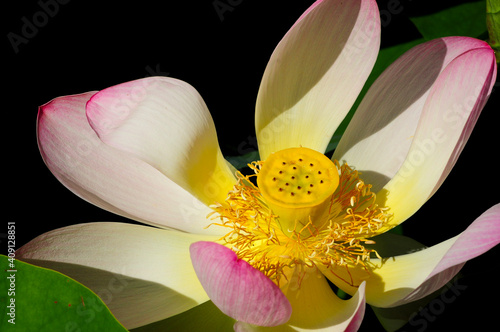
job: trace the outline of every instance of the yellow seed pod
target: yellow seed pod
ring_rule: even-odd
[[[300,147],[287,149],[271,154],[261,167],[257,179],[257,183],[262,195],[271,209],[279,215],[282,228],[287,223],[287,228],[282,230],[287,233],[296,226],[293,225],[298,221],[301,225],[305,225],[310,217],[323,212],[316,209],[325,209],[325,204],[335,191],[339,183],[339,172],[334,163],[326,156],[312,149]]]

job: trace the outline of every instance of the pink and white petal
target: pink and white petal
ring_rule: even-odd
[[[256,129],[260,155],[263,161],[272,153],[286,148],[302,146],[324,152],[332,135],[351,107],[362,88],[374,64],[378,53],[380,40],[380,19],[376,2],[371,0],[355,0],[351,1],[331,0],[319,0],[314,3],[297,21],[278,44],[268,63],[259,89],[256,106]]]
[[[461,55],[471,50],[481,48],[490,48],[487,44],[480,40],[464,37],[447,37],[449,38],[436,39],[416,46],[404,54],[385,70],[372,85],[357,109],[334,154],[333,159],[344,160],[361,171],[367,171],[365,180],[373,185],[374,189],[379,190],[397,173],[406,157],[413,141],[413,137],[422,114],[424,106],[433,85],[449,63]],[[457,73],[463,75],[468,73]]]
[[[437,191],[448,175],[458,159],[490,94],[496,78],[496,65],[494,53],[490,48],[480,48],[465,53],[453,60],[443,71],[431,90],[425,105],[411,145],[405,160],[396,174],[384,187],[381,191],[389,193],[385,199],[386,206],[390,207],[390,211],[394,216],[387,226],[379,231],[383,231],[404,221],[414,213]]]
[[[183,81],[166,77],[151,77],[114,86],[103,90],[94,95],[87,104],[86,112],[92,127],[103,142],[148,163],[207,205],[224,201],[235,182],[235,178],[222,155],[218,143],[214,123],[203,99],[193,87]]]
[[[190,244],[202,240],[213,240],[210,236],[196,235],[129,224],[104,222],[100,223],[79,224],[57,229],[39,236],[16,251],[16,258],[40,266],[56,270],[73,278],[93,290],[106,304],[121,323],[128,329],[134,328],[167,318],[187,310],[209,299],[198,280],[190,262],[189,249]]]
[[[457,236],[432,247],[414,253],[382,259],[371,259],[369,272],[360,266],[349,268],[348,274],[343,268],[329,269],[322,269],[323,273],[333,282],[345,291],[352,294],[358,289],[352,286],[366,281],[366,297],[368,304],[383,308],[399,306],[425,297],[443,286],[453,278],[467,261],[484,253],[500,243],[500,203],[489,209],[480,216],[463,232]]]
[[[286,297],[276,285],[260,271],[254,268],[245,261],[238,259],[235,253],[230,249],[214,242],[198,242],[191,245],[190,250],[192,263],[200,281],[213,303],[225,314],[239,321],[260,326],[275,326],[287,322],[291,313],[291,307]]]
[[[155,226],[174,228],[188,232],[224,235],[225,231],[216,227],[204,228],[209,224],[205,216],[212,211],[208,207],[147,163],[102,143],[89,125],[85,112],[85,104],[97,92],[90,92],[82,94],[60,97],[40,107],[38,117],[37,130],[39,149],[47,166],[60,182],[81,198],[104,209],[129,218]]]
[[[389,193],[386,205],[395,208],[393,221],[389,227],[393,227],[406,219],[424,203],[440,185],[452,167],[469,136],[474,124],[490,93],[496,76],[496,70],[493,51],[486,43],[472,38],[462,37],[449,37],[431,41],[417,46],[403,55],[380,76],[367,93],[345,133],[332,158],[346,162],[364,174],[364,181],[372,184],[383,198]]]

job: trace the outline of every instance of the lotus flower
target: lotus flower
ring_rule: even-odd
[[[82,282],[102,297],[116,317],[129,329],[164,320],[211,300],[223,313],[235,320],[235,330],[259,330],[263,325],[290,330],[358,330],[367,304],[386,309],[418,300],[446,284],[468,260],[487,251],[500,241],[500,205],[493,206],[456,237],[423,250],[394,254],[394,247],[414,244],[411,239],[384,233],[408,219],[437,191],[456,162],[491,91],[496,77],[495,54],[485,42],[461,36],[431,40],[408,51],[383,72],[364,97],[331,159],[323,155],[333,133],[355,101],[377,58],[380,36],[379,12],[374,0],[324,0],[315,2],[295,23],[275,49],[266,68],[257,97],[255,122],[261,160],[249,164],[255,173],[243,175],[226,162],[219,148],[214,123],[202,98],[193,87],[182,81],[162,76],[128,82],[99,91],[56,98],[40,108],[38,120],[39,147],[45,163],[61,183],[82,198],[102,208],[148,225],[103,222],[74,225],[42,234],[18,250],[17,257],[62,272]],[[337,298],[327,279],[352,296],[348,301]]]

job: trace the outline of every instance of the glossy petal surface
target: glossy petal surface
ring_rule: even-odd
[[[256,108],[256,129],[261,159],[265,160],[269,154],[286,148],[303,146],[324,152],[333,133],[353,104],[372,68],[378,53],[380,38],[380,30],[379,15],[375,1],[367,0],[357,1],[326,0],[315,2],[298,20],[283,38],[274,51],[265,70],[258,94]]]
[[[491,91],[496,75],[496,70],[493,52],[486,43],[472,38],[451,37],[435,40],[416,46],[402,56],[381,75],[371,87],[357,110],[332,158],[347,162],[361,172],[364,181],[373,185],[379,197],[380,204],[391,207],[394,217],[390,225],[380,231],[386,230],[405,220],[423,205],[428,198],[437,190],[448,174],[460,154]]]
[[[180,80],[164,77],[153,77],[125,83],[105,89],[94,95],[87,104],[86,111],[90,124],[103,142],[150,164],[207,205],[224,201],[235,182],[235,178],[223,157],[219,147],[214,124],[210,114],[201,96],[192,86]]]

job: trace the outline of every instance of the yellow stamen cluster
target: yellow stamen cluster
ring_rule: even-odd
[[[243,259],[277,283],[285,276],[284,268],[289,267],[322,265],[328,268],[334,266],[365,265],[371,254],[378,255],[374,250],[365,248],[364,244],[374,243],[370,239],[390,217],[385,208],[378,207],[375,203],[375,194],[370,191],[371,185],[366,185],[359,177],[358,172],[350,168],[347,164],[341,165],[336,161],[332,163],[332,168],[327,172],[333,172],[327,180],[331,182],[330,188],[325,187],[328,194],[325,198],[319,192],[319,204],[312,206],[310,195],[307,190],[302,192],[306,203],[299,202],[300,211],[293,203],[288,211],[286,201],[277,203],[262,193],[270,190],[257,179],[261,189],[251,182],[252,178],[258,176],[270,158],[264,162],[254,162],[249,165],[256,173],[247,177],[237,172],[238,182],[229,193],[226,200],[211,206],[214,211],[208,216],[213,220],[219,219],[213,224],[229,228],[230,232],[220,240],[236,253],[239,259]],[[281,184],[271,176],[271,182],[277,182],[278,195],[282,195],[279,189],[287,180]],[[304,218],[304,207],[310,208],[308,218]],[[293,199],[292,190],[288,190],[288,195]],[[306,178],[308,172],[298,175]],[[301,218],[292,219],[295,214]]]

